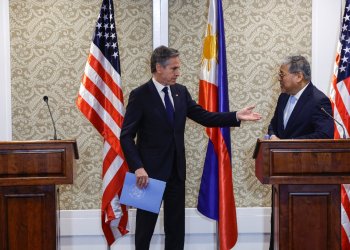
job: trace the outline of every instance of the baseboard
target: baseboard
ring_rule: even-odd
[[[107,249],[101,228],[100,215],[100,210],[62,210],[60,213],[60,228],[61,250],[92,250]],[[267,249],[270,230],[270,218],[271,208],[259,207],[251,207],[247,208],[237,208],[237,216],[239,236],[235,249],[241,250],[262,249]],[[216,222],[207,218],[202,215],[194,208],[187,208],[185,217],[186,225],[186,238],[185,249],[189,249],[193,250],[198,249],[216,249]],[[129,223],[130,233],[119,240],[110,249],[133,249],[133,237],[135,229],[135,209],[129,209]],[[161,210],[152,241],[152,249],[164,249],[163,234],[163,214]]]

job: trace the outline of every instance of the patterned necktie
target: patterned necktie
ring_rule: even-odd
[[[287,124],[291,114],[293,110],[297,100],[294,96],[290,96],[290,97],[287,104],[286,109],[286,111],[284,115],[284,128],[285,128]]]
[[[174,121],[174,108],[171,102],[168,92],[168,87],[164,87],[162,90],[164,93],[165,94],[164,99],[165,104],[166,108],[166,111],[168,118],[169,121],[172,125]]]

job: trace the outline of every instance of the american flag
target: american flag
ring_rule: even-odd
[[[350,0],[346,0],[345,8],[343,18],[341,29],[341,34],[339,38],[333,76],[330,91],[330,95],[332,103],[334,118],[343,125],[343,129],[339,124],[335,123],[334,139],[343,138],[343,134],[347,138],[349,138],[350,124],[350,94],[349,96],[350,90]],[[341,231],[342,250],[350,250],[350,199],[349,201],[350,193],[350,184],[343,184],[341,187],[341,222],[342,226]]]
[[[197,209],[204,215],[210,218],[218,221],[219,249],[224,250],[233,248],[236,243],[238,236],[235,204],[234,199],[231,162],[231,153],[230,128],[207,128],[206,132],[209,138],[206,156],[198,199]],[[222,2],[221,0],[210,0],[207,26],[206,33],[203,44],[202,63],[199,85],[199,104],[208,111],[217,112],[229,112],[228,87],[226,57],[226,51]]]
[[[117,238],[128,233],[128,213],[127,208],[119,203],[119,199],[126,172],[128,168],[121,148],[119,139],[125,111],[123,100],[123,93],[121,87],[121,75],[117,37],[114,14],[113,0],[103,0],[96,26],[87,61],[76,104],[81,111],[102,136],[104,140],[103,151],[103,164],[102,173],[103,183],[101,212],[102,228],[107,241],[108,245],[112,245]]]

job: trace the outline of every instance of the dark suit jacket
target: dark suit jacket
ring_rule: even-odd
[[[162,101],[152,80],[133,90],[130,94],[120,138],[121,145],[130,170],[134,171],[143,166],[150,177],[162,180],[168,180],[175,161],[179,178],[184,180],[186,175],[186,168],[184,138],[184,133],[186,117],[188,117],[196,122],[208,127],[221,126],[219,127],[238,126],[241,124],[236,119],[236,112],[216,113],[212,113],[205,110],[192,99],[186,87],[182,85],[178,84],[171,86],[171,91],[174,102],[175,112],[174,124],[173,127],[167,119],[166,111]]]
[[[334,121],[324,113],[321,109],[322,106],[329,114],[332,114],[332,107],[329,98],[324,93],[319,90],[310,82],[300,97],[288,121],[286,128],[284,130],[283,121],[283,113],[289,98],[288,94],[283,93],[279,96],[275,112],[268,129],[268,135],[275,135],[281,139],[329,139],[333,138],[334,130]]]

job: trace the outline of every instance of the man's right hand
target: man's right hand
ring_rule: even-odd
[[[280,140],[280,138],[275,135],[271,135],[270,138],[270,140]]]
[[[135,171],[136,181],[137,186],[141,189],[147,187],[148,183],[148,175],[144,168],[140,168]]]

